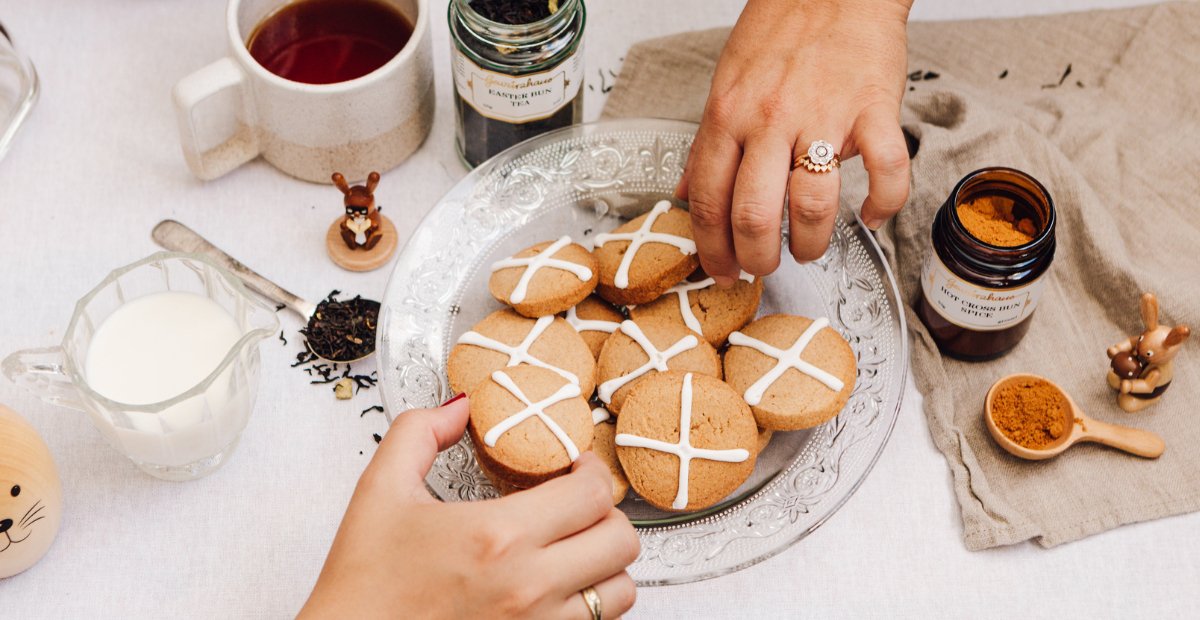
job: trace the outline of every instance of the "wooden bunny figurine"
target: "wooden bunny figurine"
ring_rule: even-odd
[[[1145,329],[1143,333],[1109,347],[1106,352],[1112,363],[1107,378],[1110,387],[1119,391],[1117,398],[1119,406],[1127,412],[1137,412],[1157,402],[1168,387],[1173,377],[1172,361],[1184,342],[1190,335],[1190,329],[1182,324],[1171,328],[1158,323],[1158,305],[1155,295],[1146,292],[1140,299],[1140,310]]]
[[[342,268],[353,271],[367,271],[378,268],[387,263],[398,247],[398,236],[394,225],[376,206],[374,191],[380,180],[379,172],[372,172],[368,175],[366,185],[349,186],[344,176],[335,172],[331,177],[333,182],[344,195],[344,213],[332,222],[326,233],[325,246],[329,257]]]
[[[376,206],[373,192],[381,178],[377,172],[370,172],[366,185],[349,186],[343,175],[336,172],[332,176],[333,182],[344,195],[345,216],[341,219],[340,228],[341,236],[347,247],[353,250],[372,250],[382,237],[380,214]]]

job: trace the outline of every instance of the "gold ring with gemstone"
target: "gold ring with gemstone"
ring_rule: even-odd
[[[796,158],[792,166],[793,170],[802,167],[811,172],[818,173],[829,172],[836,168],[840,167],[840,158],[834,151],[833,147],[830,143],[823,140],[816,140],[811,143],[806,153]]]
[[[601,600],[595,588],[590,586],[580,591],[580,593],[591,614],[592,620],[602,620],[602,609]]]

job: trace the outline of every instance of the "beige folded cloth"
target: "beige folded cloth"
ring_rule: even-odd
[[[1106,382],[1106,347],[1141,329],[1136,300],[1143,289],[1159,294],[1164,324],[1200,324],[1200,3],[1185,2],[1130,9],[1019,19],[910,24],[909,70],[937,72],[937,78],[911,82],[903,107],[903,125],[920,143],[913,164],[913,193],[905,210],[879,237],[897,273],[903,298],[911,305],[920,293],[919,272],[929,244],[931,218],[958,180],[973,169],[993,165],[1013,166],[1033,174],[1051,190],[1058,212],[1058,250],[1044,295],[1026,339],[1009,355],[994,362],[964,363],[941,357],[911,307],[904,309],[913,339],[912,367],[934,441],[949,463],[962,514],[966,547],[980,549],[1032,539],[1049,548],[1121,525],[1200,510],[1200,337],[1193,337],[1178,355],[1173,385],[1159,404],[1137,415],[1120,411]],[[1043,374],[1064,386],[1088,414],[1098,419],[1150,429],[1167,440],[1166,454],[1151,462],[1090,443],[1077,446],[1055,460],[1026,463],[1001,451],[991,440],[980,417],[985,391],[995,379],[1016,371]],[[699,121],[712,73],[727,29],[674,36],[642,43],[631,49],[605,111],[606,116],[665,116]],[[865,192],[865,176],[856,160],[844,169],[844,204],[857,206]]]

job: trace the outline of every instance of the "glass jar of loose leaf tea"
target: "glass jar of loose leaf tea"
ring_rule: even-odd
[[[587,13],[583,0],[450,0],[448,16],[452,41],[452,68],[454,76],[458,151],[471,168],[517,143],[545,132],[580,122],[582,111],[583,54],[581,42]]]

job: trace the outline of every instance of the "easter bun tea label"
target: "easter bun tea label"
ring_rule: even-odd
[[[573,100],[579,92],[583,79],[582,45],[552,69],[542,72],[513,76],[484,69],[475,63],[455,46],[452,59],[454,77],[458,93],[470,106],[487,118],[518,124],[543,119],[552,115]]]
[[[931,252],[924,265],[922,277],[923,292],[931,307],[947,321],[960,327],[980,331],[989,331],[1006,329],[1018,324],[1032,314],[1038,304],[1043,290],[1045,279],[1040,278],[1023,287],[998,289],[978,286],[964,280],[948,269],[935,252]]]

